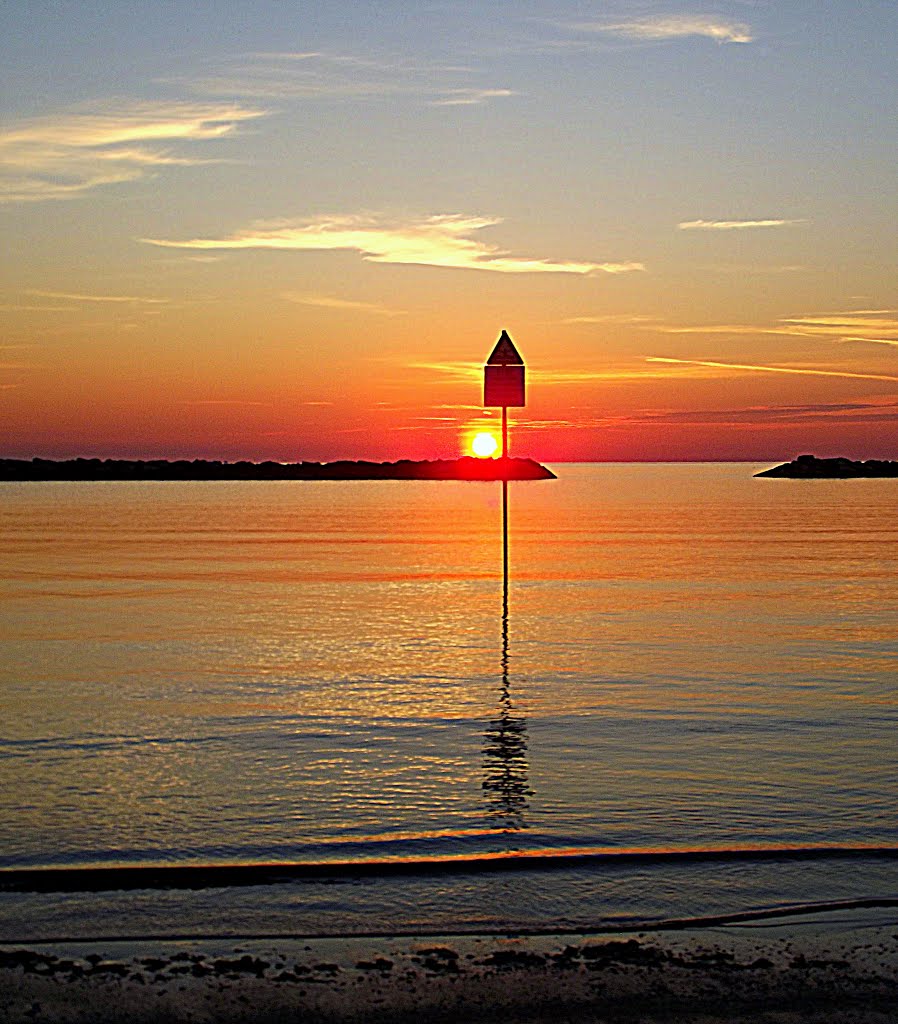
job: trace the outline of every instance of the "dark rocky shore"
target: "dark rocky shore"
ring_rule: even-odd
[[[412,1024],[423,1019],[438,1024],[559,1024],[609,1024],[613,1021],[643,1024],[885,1024],[896,1020],[898,942],[889,918],[878,922],[849,921],[827,929],[722,932],[652,933],[631,937],[470,938],[295,940],[217,941],[50,943],[36,949],[19,946],[0,950],[0,1020],[14,1024],[282,1024],[288,1021],[310,1024]]]
[[[839,479],[862,478],[898,478],[898,462],[881,460],[856,461],[841,457],[825,459],[806,454],[799,456],[791,462],[755,474],[756,477],[764,477],[798,479]]]
[[[202,460],[124,460],[88,458],[59,461],[37,458],[30,460],[0,459],[0,481],[161,481],[266,480],[331,481],[360,480],[455,480],[478,481],[555,479],[555,474],[537,462],[524,458],[483,459],[463,457],[450,460],[382,462],[354,461],[281,463],[269,461],[258,463],[243,461],[232,463]]]

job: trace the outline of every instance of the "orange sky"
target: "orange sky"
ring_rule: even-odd
[[[512,413],[512,453],[548,461],[785,459],[799,453],[898,458],[898,299],[895,270],[895,121],[888,100],[896,11],[887,4],[860,20],[847,2],[807,13],[734,3],[675,10],[660,3],[607,5],[590,19],[573,3],[535,3],[526,18],[513,6],[448,5],[408,23],[399,5],[324,4],[317,17],[263,2],[242,5],[240,26],[226,20],[212,33],[186,8],[165,20],[139,6],[75,5],[50,17],[8,8],[2,28],[13,46],[0,76],[0,224],[5,242],[0,297],[0,455],[312,459],[438,457],[463,454],[473,432],[498,420],[481,409],[482,365],[502,328],[508,329],[528,365],[528,406]]]

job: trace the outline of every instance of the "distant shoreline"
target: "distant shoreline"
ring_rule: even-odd
[[[818,458],[812,455],[805,454],[799,456],[793,461],[755,474],[756,477],[762,477],[796,479],[841,479],[864,478],[898,478],[898,462],[881,460],[854,461],[844,457],[830,458]]]
[[[202,460],[141,460],[91,459],[53,460],[37,458],[30,460],[0,459],[0,482],[63,481],[208,481],[212,480],[249,481],[281,480],[314,481],[387,480],[432,480],[477,481],[556,479],[555,474],[534,460],[523,458],[481,459],[470,457],[447,460],[382,462],[354,461],[281,463],[269,461],[258,463],[243,461],[234,463]]]

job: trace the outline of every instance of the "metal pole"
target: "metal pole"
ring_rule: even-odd
[[[503,479],[502,484],[502,515],[503,519],[502,523],[503,533],[503,614],[507,619],[508,605],[508,590],[509,568],[508,539],[508,481]]]
[[[507,626],[508,604],[508,577],[509,573],[508,538],[508,491],[507,468],[504,466],[502,484],[502,511],[503,545],[503,620]],[[505,460],[507,456],[507,407],[502,405],[502,459]]]
[[[501,658],[502,680],[501,701],[502,711],[505,717],[510,717],[509,664],[508,644],[509,586],[508,504],[507,468],[503,473],[502,486],[503,571],[502,622],[502,654]],[[503,439],[502,452],[504,460],[507,452],[507,424],[506,407],[503,407]],[[506,826],[520,827],[524,817],[519,813],[513,818],[508,818],[508,809],[506,808]],[[506,777],[510,774],[506,764]]]

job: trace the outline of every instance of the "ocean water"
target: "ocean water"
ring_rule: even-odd
[[[437,482],[4,483],[0,500],[0,869],[332,862],[333,876],[254,885],[93,892],[0,891],[0,939],[89,934],[277,934],[588,927],[898,897],[898,639],[898,486],[887,480],[817,481],[757,480],[748,464],[557,466],[558,480],[509,484],[509,578],[503,580],[501,484]],[[513,854],[533,856],[527,870],[479,872],[471,860]],[[378,873],[378,863],[416,864],[407,874]],[[376,865],[362,877],[345,864],[361,861]],[[571,854],[638,855],[573,860]]]

